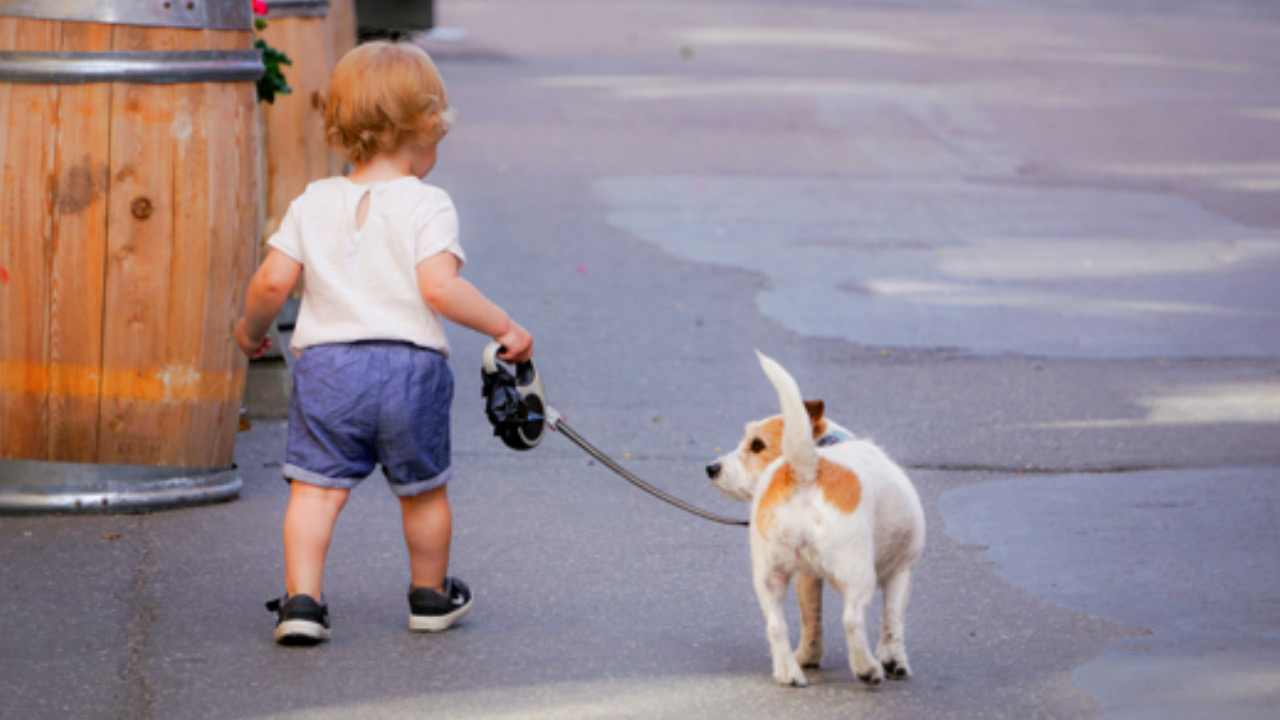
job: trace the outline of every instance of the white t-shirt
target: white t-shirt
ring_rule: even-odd
[[[441,320],[425,303],[419,291],[416,269],[420,262],[441,252],[450,252],[463,264],[466,258],[458,242],[458,216],[448,193],[413,177],[361,185],[339,176],[314,182],[293,202],[269,245],[304,265],[306,285],[290,346],[296,353],[312,345],[370,340],[404,341],[449,355],[449,348]],[[365,193],[370,194],[367,218],[360,230],[356,226],[357,207]]]

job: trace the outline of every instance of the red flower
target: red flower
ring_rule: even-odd
[[[268,15],[268,8],[266,2],[263,0],[252,0],[253,10],[254,14],[259,15]]]

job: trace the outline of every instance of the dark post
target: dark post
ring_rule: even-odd
[[[361,41],[379,38],[396,39],[434,27],[434,0],[356,0],[356,8],[359,37]]]

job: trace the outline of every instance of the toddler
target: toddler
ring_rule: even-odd
[[[328,611],[322,589],[324,563],[334,527],[351,489],[380,465],[400,504],[411,573],[410,630],[444,631],[472,608],[472,593],[463,582],[448,575],[452,516],[446,492],[451,474],[449,412],[454,387],[441,317],[492,337],[505,347],[499,357],[514,364],[532,356],[532,336],[458,273],[466,260],[458,240],[458,218],[448,193],[421,181],[437,163],[437,147],[455,117],[436,67],[424,50],[407,43],[370,42],[353,49],[338,62],[329,81],[324,127],[329,144],[351,162],[352,174],[313,182],[291,205],[248,289],[245,313],[235,327],[236,342],[251,359],[270,347],[269,328],[304,268],[307,280],[290,348],[296,355],[284,476],[291,486],[283,527],[286,595],[266,605],[277,614],[275,641],[285,645],[314,644],[330,639]]]

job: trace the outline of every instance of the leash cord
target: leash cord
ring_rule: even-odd
[[[567,438],[587,453],[626,480],[640,489],[674,506],[705,519],[725,525],[740,526],[749,526],[747,521],[731,519],[702,510],[674,497],[636,477],[593,446],[575,432],[556,413],[552,426]]]

